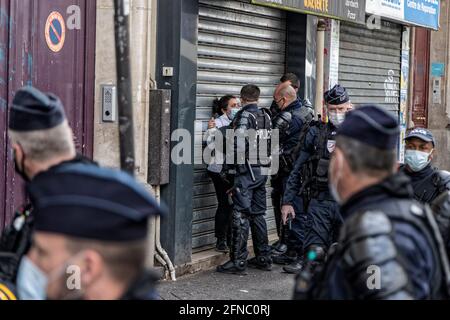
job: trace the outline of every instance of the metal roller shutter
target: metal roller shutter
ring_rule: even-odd
[[[208,121],[212,115],[212,101],[216,98],[229,94],[238,95],[242,86],[251,83],[258,85],[262,91],[261,106],[267,107],[271,105],[274,87],[278,82],[285,70],[286,34],[286,23],[285,14],[281,11],[269,8],[251,5],[248,1],[219,1],[199,0],[198,74],[195,151],[196,164],[201,163],[202,147],[202,133],[206,130]],[[213,186],[207,174],[205,165],[195,165],[195,171],[193,197],[194,210],[193,215],[193,248],[194,252],[209,248],[215,243],[214,230],[214,220],[217,204]],[[270,201],[270,188],[268,188],[268,206],[267,217],[269,230],[275,230],[275,225],[273,211]]]
[[[345,23],[341,23],[340,40],[339,83],[348,89],[352,102],[357,105],[360,104],[375,103],[383,107],[398,117],[400,102],[401,51],[402,39],[402,26],[391,22],[382,21],[381,29],[370,30],[357,25]]]

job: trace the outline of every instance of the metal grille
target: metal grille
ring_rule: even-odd
[[[215,1],[199,0],[198,74],[195,147],[196,151],[196,163],[201,162],[202,148],[202,133],[206,130],[208,121],[212,116],[212,103],[215,98],[219,98],[227,94],[238,95],[242,86],[251,83],[258,85],[261,89],[262,95],[260,106],[267,107],[271,105],[274,88],[285,70],[286,32],[286,23],[285,14],[281,11],[269,8],[255,6],[243,1]],[[206,166],[202,165],[196,165],[194,182],[193,243],[194,252],[209,248],[214,244],[214,219],[217,203],[214,191],[214,187],[207,175]],[[271,204],[269,199],[271,191],[268,187],[268,200],[269,208],[267,213],[268,225],[269,230],[275,230],[275,224]]]
[[[380,29],[370,30],[357,25],[345,23],[341,23],[340,40],[339,83],[348,89],[352,102],[356,105],[371,103],[380,105],[397,116],[399,111],[400,101],[401,50],[402,40],[402,27],[395,23],[383,21]]]

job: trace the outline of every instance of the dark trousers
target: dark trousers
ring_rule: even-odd
[[[278,175],[271,178],[271,184],[272,188],[271,197],[273,206],[276,225],[278,237],[279,237],[280,241],[283,241],[284,235],[284,229],[281,223],[282,214],[281,213],[281,207],[282,199],[284,192],[287,178],[282,177]]]
[[[218,205],[215,217],[215,237],[218,239],[230,239],[231,235],[231,227],[232,213],[233,209],[231,204],[229,203],[229,199],[227,193],[232,187],[231,183],[224,180],[219,173],[216,173],[208,171],[208,174],[214,184],[216,195],[218,201]]]
[[[305,238],[307,222],[307,216],[303,204],[303,199],[299,196],[296,197],[294,201],[294,208],[296,215],[295,219],[291,222],[291,230],[289,230],[288,226],[283,226],[281,220],[282,216],[281,211],[282,201],[288,178],[289,177],[277,176],[272,178],[271,182],[273,190],[271,194],[278,234],[280,241],[288,246],[288,249],[298,252],[302,250]]]
[[[308,225],[305,239],[304,248],[306,249],[313,245],[323,247],[326,251],[337,239],[338,233],[343,221],[340,213],[338,204],[334,201],[327,199],[319,200],[321,199],[312,199],[308,207]]]
[[[233,239],[231,257],[234,260],[244,260],[248,258],[247,242],[250,230],[251,229],[255,255],[258,257],[268,257],[270,254],[270,248],[268,244],[268,237],[266,221],[264,217],[267,209],[266,189],[266,185],[268,177],[261,174],[260,168],[254,168],[254,174],[257,181],[252,181],[250,174],[235,176],[235,186],[237,187],[233,194]]]

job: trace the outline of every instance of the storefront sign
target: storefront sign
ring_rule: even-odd
[[[273,7],[285,10],[326,17],[358,23],[365,24],[365,12],[366,0],[342,0],[338,1],[332,0],[252,0],[252,3],[255,4]]]
[[[391,19],[407,24],[416,25],[437,30],[439,28],[440,0],[367,0],[366,7],[366,11],[368,14],[372,14]]]

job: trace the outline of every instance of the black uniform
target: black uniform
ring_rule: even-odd
[[[266,221],[265,216],[267,206],[266,201],[266,185],[268,177],[263,171],[271,164],[263,161],[270,159],[253,159],[249,151],[251,147],[259,149],[262,143],[266,143],[263,139],[267,138],[271,129],[271,120],[269,115],[255,104],[251,104],[244,107],[237,115],[232,125],[238,138],[234,142],[234,153],[236,157],[234,167],[236,174],[234,179],[233,200],[232,237],[232,245],[230,254],[231,260],[224,265],[217,268],[218,272],[241,272],[246,269],[248,256],[247,241],[251,227],[256,259],[249,261],[253,265],[269,269],[271,264]],[[250,131],[257,132],[257,136],[253,135]],[[267,150],[271,150],[269,145]]]
[[[448,298],[449,268],[444,246],[435,220],[427,207],[413,199],[413,192],[408,178],[402,174],[390,176],[376,184],[357,191],[342,205],[341,210],[344,220],[343,226],[340,230],[338,244],[330,250],[326,264],[317,266],[314,260],[321,258],[313,252],[308,253],[308,262],[297,278],[296,297],[311,299],[437,299]],[[350,139],[379,150],[389,151],[393,154],[397,147],[400,130],[396,119],[378,106],[363,106],[347,114],[346,121],[338,128],[338,135],[344,139]],[[388,173],[391,168],[387,167],[378,169]],[[362,175],[365,169],[360,169]]]
[[[286,189],[283,200],[283,205],[295,205],[295,199],[298,194],[302,195],[307,208],[307,214],[309,225],[307,228],[304,245],[305,250],[314,245],[322,247],[325,251],[336,239],[337,231],[342,223],[342,219],[340,215],[338,205],[329,191],[328,182],[328,167],[332,151],[334,151],[336,129],[333,124],[329,123],[316,122],[312,125],[305,138],[302,149],[287,183]],[[297,247],[298,254],[303,254],[303,247]]]
[[[446,191],[450,191],[450,173],[446,171],[440,170],[429,165],[422,170],[418,172],[414,172],[407,169],[406,166],[402,167],[401,171],[405,173],[411,180],[414,192],[414,197],[417,201],[425,203],[430,204],[441,194]]]
[[[300,141],[302,130],[305,124],[307,125],[313,120],[314,112],[312,109],[305,107],[297,100],[274,117],[272,121],[274,130],[279,130],[280,152],[280,167],[277,175],[273,176],[271,182],[273,190],[271,194],[274,210],[278,234],[280,238],[280,242],[285,245],[289,243],[292,246],[302,246],[304,236],[303,223],[296,223],[296,221],[292,224],[293,232],[292,237],[281,224],[281,209],[282,199],[288,178],[293,168],[298,155],[296,151],[298,145]],[[294,203],[296,206],[296,212],[299,212],[299,219],[304,210],[301,198],[299,196]]]
[[[398,175],[389,178],[380,184],[366,189],[353,196],[341,209],[345,221],[341,232],[338,246],[331,252],[323,272],[317,272],[309,295],[304,296],[305,288],[309,287],[304,278],[306,274],[299,274],[296,290],[297,298],[322,299],[438,299],[445,298],[447,294],[447,278],[448,262],[442,253],[443,247],[440,237],[436,236],[438,232],[436,224],[430,211],[425,210],[423,205],[413,200],[413,195],[407,178],[402,175]],[[370,290],[367,285],[370,274],[370,266],[380,267],[381,290]]]

